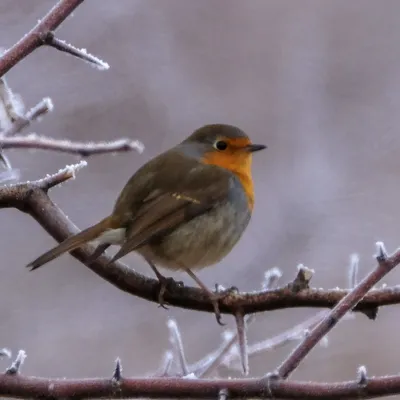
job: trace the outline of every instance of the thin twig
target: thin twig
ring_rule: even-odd
[[[327,310],[323,310],[314,315],[306,320],[291,328],[275,336],[248,346],[248,351],[249,359],[255,356],[264,352],[268,352],[284,346],[289,343],[296,340],[297,341],[303,339],[305,335],[305,333],[319,322],[326,316],[328,312]],[[232,366],[234,354],[229,354],[223,361],[224,364],[231,368]]]
[[[103,61],[91,54],[86,51],[86,49],[79,49],[70,44],[69,44],[62,40],[55,37],[53,32],[49,32],[44,40],[44,44],[71,55],[84,61],[96,67],[101,70],[106,70],[110,68],[108,63]]]
[[[176,320],[170,319],[167,323],[170,333],[170,341],[174,349],[176,358],[178,359],[181,372],[183,377],[189,375],[189,370],[186,359],[184,350],[183,345],[181,334],[177,325]]]
[[[38,181],[36,181],[35,186],[41,189],[46,192],[51,188],[60,184],[70,179],[75,179],[76,172],[86,166],[87,166],[87,162],[83,160],[76,164],[71,165],[67,165],[65,168],[61,169],[56,173],[51,175],[48,175],[44,178]]]
[[[359,260],[359,256],[356,254],[352,254],[350,258],[349,275],[349,288],[353,288],[357,285],[358,281],[358,272]]]
[[[339,321],[344,315],[355,307],[375,284],[385,276],[389,272],[399,264],[400,260],[400,255],[398,251],[389,258],[386,254],[383,243],[377,242],[378,253],[377,260],[379,265],[336,305],[320,323],[316,325],[300,344],[294,350],[284,362],[278,367],[276,372],[278,377],[284,379],[288,378],[291,373],[296,369],[301,362],[315,346]]]
[[[0,147],[4,149],[39,149],[79,155],[83,157],[107,153],[124,152],[135,150],[140,153],[143,151],[144,147],[140,141],[127,139],[120,139],[108,142],[75,142],[67,140],[61,140],[44,137],[39,136],[35,134],[31,134],[26,136],[0,137]]]
[[[3,141],[9,140],[12,138],[6,138],[6,136],[12,136],[22,131],[22,130],[30,125],[30,123],[38,119],[45,114],[53,110],[53,103],[49,97],[44,98],[37,104],[26,113],[24,117],[23,115],[18,116],[8,128],[0,133],[0,139]]]
[[[56,30],[59,26],[84,0],[60,0],[37,24],[32,30],[23,37],[13,46],[4,53],[0,58],[0,77],[1,77],[20,61],[27,56],[37,48],[45,44],[44,40],[49,32]]]
[[[16,358],[13,362],[11,366],[8,368],[7,368],[5,373],[9,375],[15,375],[19,373],[22,365],[23,364],[26,357],[26,354],[24,350],[20,350]]]
[[[12,354],[10,350],[6,348],[2,348],[1,350],[0,348],[0,358],[4,357],[9,358],[11,358]]]
[[[282,272],[279,268],[275,267],[266,271],[264,275],[264,280],[262,286],[262,290],[268,290],[273,289],[276,287],[279,280],[282,276]]]
[[[164,355],[163,360],[159,369],[154,375],[156,377],[168,377],[174,358],[172,352],[170,351],[166,351]]]
[[[248,353],[247,334],[247,328],[246,324],[245,317],[241,309],[238,309],[235,314],[235,320],[237,328],[237,333],[241,363],[243,372],[244,375],[248,375],[249,371]]]
[[[0,77],[0,106],[1,104],[0,113],[0,129],[5,130],[9,128],[15,121],[23,115],[24,109],[23,103],[19,97],[13,93],[6,80],[5,77]]]

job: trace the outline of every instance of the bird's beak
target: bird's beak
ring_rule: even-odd
[[[245,147],[248,152],[254,152],[262,150],[267,148],[267,146],[266,145],[256,144],[251,144]]]

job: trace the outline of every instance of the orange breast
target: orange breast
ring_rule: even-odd
[[[237,176],[241,183],[247,196],[249,209],[252,210],[254,206],[254,191],[251,171],[252,157],[251,153],[241,151],[230,150],[222,152],[211,152],[206,154],[203,159],[204,163],[218,166],[229,170]]]

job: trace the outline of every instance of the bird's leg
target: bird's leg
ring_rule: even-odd
[[[175,283],[175,281],[171,278],[167,278],[159,272],[157,268],[154,263],[149,260],[150,259],[144,258],[152,269],[160,283],[160,290],[158,296],[158,298],[159,306],[165,309],[169,309],[164,305],[164,295],[166,290],[168,286],[171,282]]]
[[[209,297],[214,309],[214,311],[217,321],[219,325],[224,326],[225,324],[221,322],[222,318],[221,313],[220,313],[218,300],[221,298],[221,295],[217,293],[214,293],[209,289],[207,287],[191,270],[187,269],[185,269],[185,270],[192,279],[206,292]]]

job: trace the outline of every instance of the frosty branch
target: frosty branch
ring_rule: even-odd
[[[239,309],[244,315],[287,308],[303,307],[320,308],[333,308],[351,291],[344,289],[316,289],[308,287],[308,281],[304,281],[304,266],[298,270],[297,275],[293,282],[275,289],[267,289],[249,293],[231,291],[221,301],[220,307],[222,313],[235,315]],[[16,208],[31,215],[53,238],[59,242],[65,240],[69,236],[77,233],[79,229],[68,219],[60,208],[52,202],[47,192],[49,188],[43,182],[50,182],[46,179],[37,181],[7,186],[0,188],[0,208]],[[147,300],[158,303],[158,296],[159,284],[157,280],[140,274],[121,262],[114,263],[112,268],[108,267],[109,258],[106,254],[87,266],[95,273],[111,283],[119,289]],[[200,311],[214,312],[208,298],[200,288],[171,285],[165,293],[165,301],[173,306]],[[369,291],[358,304],[354,305],[354,310],[365,314],[370,318],[374,320],[378,307],[400,303],[400,286],[394,287],[374,288]],[[84,264],[93,250],[92,246],[87,245],[72,252],[72,255]],[[389,259],[392,264],[397,265],[400,261],[400,250]],[[58,174],[54,174],[52,179],[60,179]],[[307,273],[308,278],[311,279],[311,275]]]
[[[36,49],[44,45],[47,45],[70,54],[83,60],[94,64],[102,69],[109,69],[108,63],[103,62],[96,57],[88,55],[85,50],[80,50],[59,40],[54,37],[54,32],[61,24],[84,0],[60,0],[37,24],[37,25],[22,38],[17,43],[4,53],[0,60],[0,77],[7,73],[10,69]]]
[[[60,0],[37,25],[13,46],[1,55],[0,62],[0,107],[2,115],[0,119],[0,146],[1,150],[10,149],[38,149],[75,154],[85,157],[95,154],[114,152],[122,152],[134,150],[141,152],[144,148],[139,141],[123,139],[107,142],[90,143],[74,142],[43,137],[33,134],[26,136],[14,136],[30,125],[30,124],[53,109],[53,104],[50,98],[45,98],[30,110],[25,113],[22,101],[13,93],[4,76],[10,69],[36,49],[43,45],[49,46],[74,56],[101,69],[109,69],[108,64],[96,57],[90,54],[84,49],[78,49],[62,40],[55,37],[54,31],[84,0]],[[2,163],[11,170],[11,163],[2,151],[0,156]]]
[[[156,398],[180,398],[184,397],[196,399],[225,397],[230,398],[300,398],[333,399],[338,398],[359,399],[400,393],[400,376],[368,377],[366,368],[362,366],[357,370],[356,379],[344,382],[324,383],[296,381],[287,380],[288,375],[295,370],[305,357],[337,323],[342,318],[365,296],[372,287],[398,264],[400,260],[399,251],[388,257],[382,243],[378,243],[377,267],[345,296],[332,311],[322,314],[318,314],[302,325],[280,335],[279,339],[275,338],[265,341],[270,343],[269,349],[283,345],[293,338],[300,340],[299,345],[277,369],[261,378],[241,379],[206,379],[202,378],[213,369],[227,362],[229,366],[234,354],[228,357],[233,345],[238,344],[242,347],[240,333],[225,338],[220,348],[193,365],[188,364],[184,351],[184,345],[180,331],[174,320],[169,322],[172,350],[167,351],[161,370],[154,376],[146,378],[128,378],[123,376],[121,363],[118,359],[112,376],[107,378],[85,379],[53,379],[29,377],[20,374],[20,370],[25,357],[25,351],[20,351],[17,357],[4,374],[0,375],[0,395],[18,398],[42,397],[79,399],[84,398],[119,398],[124,397],[137,398],[141,397]],[[29,192],[36,189],[46,192],[52,187],[74,176],[75,170],[83,166],[83,162],[76,166],[70,166],[47,178],[24,186],[13,185],[11,189]],[[301,268],[295,280],[304,282],[304,277],[310,277],[309,271]],[[254,322],[254,315],[247,318],[247,323]],[[9,351],[3,350],[0,355],[10,356]],[[266,350],[261,345],[257,344],[258,351]],[[174,362],[177,366],[175,371],[171,370]]]
[[[117,361],[112,376],[102,379],[51,379],[22,376],[21,370],[26,354],[22,349],[12,363],[0,377],[0,396],[19,398],[68,398],[73,399],[106,397],[111,398],[129,397],[170,398],[273,398],[366,398],[400,393],[400,376],[369,378],[365,367],[359,367],[354,381],[326,383],[292,381],[288,379],[314,347],[326,340],[328,333],[340,320],[353,311],[360,312],[375,320],[379,306],[400,303],[400,287],[373,288],[383,277],[400,263],[400,249],[388,257],[382,243],[378,243],[377,265],[367,277],[358,283],[358,259],[353,258],[349,275],[350,290],[323,290],[308,287],[314,271],[300,265],[293,281],[280,287],[276,287],[281,275],[277,270],[267,271],[262,290],[249,293],[228,290],[220,305],[221,312],[235,316],[236,333],[226,331],[220,347],[191,365],[185,354],[182,336],[175,320],[168,323],[172,348],[167,351],[159,372],[148,378],[124,378],[121,363]],[[36,120],[53,109],[51,99],[45,98],[25,113],[22,103],[7,84],[4,74],[33,51],[42,46],[49,46],[103,69],[110,67],[98,58],[56,37],[55,30],[83,0],[60,0],[33,29],[0,57],[0,99],[1,117],[0,146],[4,149],[38,149],[75,154],[85,157],[95,154],[143,149],[139,142],[126,139],[111,142],[89,143],[73,142],[32,135],[23,136],[19,133]],[[85,166],[86,160],[76,165],[68,166],[54,174],[33,182],[16,184],[0,187],[0,208],[15,208],[33,217],[53,238],[59,242],[78,232],[77,228],[51,200],[48,194],[50,189],[74,177],[77,170]],[[141,275],[119,261],[110,265],[106,254],[89,265],[88,258],[94,249],[88,245],[70,253],[98,275],[122,290],[150,301],[158,302],[159,281]],[[292,307],[328,308],[300,324],[277,336],[252,345],[247,344],[246,332],[261,312]],[[249,359],[252,355],[277,348],[293,341],[299,342],[297,346],[276,369],[259,378],[243,379],[204,379],[221,366],[240,370],[246,375],[249,370]],[[198,288],[171,285],[165,295],[165,301],[173,306],[200,311],[214,312],[208,297]],[[12,356],[6,349],[1,349],[0,358]],[[2,154],[3,163],[10,169],[9,160]]]

